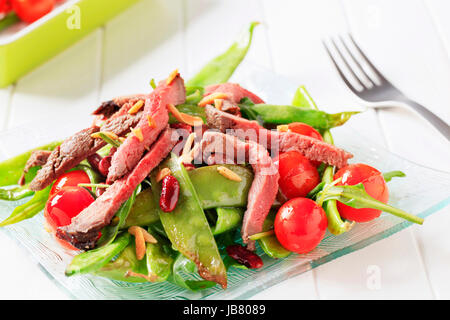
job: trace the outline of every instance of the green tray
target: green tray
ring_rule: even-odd
[[[22,27],[20,23],[5,30],[0,33],[0,87],[4,87],[14,82],[33,69],[80,39],[128,7],[140,0],[70,0],[65,2],[56,8],[50,13],[32,24]],[[77,12],[69,9],[74,6],[77,6],[76,11],[79,7],[80,19],[79,29],[75,27],[73,15]]]

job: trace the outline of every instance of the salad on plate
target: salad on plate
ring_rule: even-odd
[[[224,290],[227,286],[227,271],[231,268],[260,269],[264,262],[255,252],[257,245],[272,259],[282,259],[292,254],[304,254],[313,251],[328,231],[336,236],[347,232],[357,223],[364,223],[378,218],[383,211],[421,225],[424,219],[389,205],[388,183],[392,178],[405,176],[401,171],[383,172],[363,163],[351,163],[352,154],[335,145],[330,130],[343,124],[358,112],[327,113],[319,110],[303,85],[294,93],[291,105],[277,105],[275,101],[265,102],[258,94],[228,81],[245,56],[250,46],[256,23],[252,23],[246,32],[223,53],[211,61],[187,82],[176,69],[160,82],[151,81],[152,92],[117,97],[103,103],[93,111],[94,119],[92,124],[62,141],[53,142],[0,163],[0,200],[28,199],[0,223],[4,227],[31,218],[43,211],[46,231],[75,256],[64,272],[68,277],[87,273],[115,280],[140,283],[168,281],[183,288],[195,291],[220,285]],[[199,274],[199,279],[186,279],[183,274]]]

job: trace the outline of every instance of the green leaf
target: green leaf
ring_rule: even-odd
[[[401,171],[393,171],[389,172],[383,173],[384,180],[387,182],[391,181],[393,177],[406,177],[406,174]]]
[[[10,216],[0,223],[0,227],[1,227],[17,223],[24,220],[29,219],[33,217],[37,214],[44,209],[47,200],[51,189],[52,185],[51,185],[40,191],[35,192],[34,196],[26,203],[19,206],[14,209]]]
[[[99,248],[92,250],[84,252],[74,257],[70,264],[66,269],[65,273],[68,277],[76,274],[82,274],[92,272],[97,270],[101,268],[110,262],[113,258],[127,247],[130,242],[131,238],[131,234],[124,232],[113,242],[109,244]]]
[[[317,196],[325,201],[328,200],[333,199],[345,204],[353,208],[370,208],[380,210],[394,215],[414,223],[423,224],[424,219],[408,213],[400,209],[396,208],[372,198],[365,190],[364,185],[360,183],[356,185],[342,186],[336,186],[326,187]]]

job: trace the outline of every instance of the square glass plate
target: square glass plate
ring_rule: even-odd
[[[194,293],[169,283],[154,283],[132,284],[89,275],[83,276],[66,277],[63,272],[70,261],[73,253],[62,248],[55,241],[43,228],[43,215],[39,214],[35,218],[1,229],[19,242],[42,267],[52,279],[72,297],[78,299],[246,299],[261,291],[282,281],[387,237],[411,225],[412,224],[387,214],[369,223],[357,224],[351,231],[339,236],[334,236],[328,233],[318,247],[310,253],[303,255],[293,254],[287,258],[275,260],[268,257],[258,247],[258,252],[264,260],[264,267],[256,271],[232,268],[228,273],[228,289],[223,290],[218,287]],[[363,162],[376,167],[381,171],[402,170],[407,174],[406,178],[392,180],[389,184],[391,204],[412,213],[425,217],[439,210],[450,203],[450,174],[420,166],[397,156],[358,134],[350,128],[344,126],[333,131],[336,144],[356,155],[352,162]],[[90,123],[86,115],[77,119],[51,124],[44,121],[36,121],[31,125],[7,131],[0,134],[0,161],[45,143],[66,137]],[[234,77],[235,81],[262,96],[267,101],[275,103],[287,103],[295,92],[296,86],[284,78],[256,67],[247,67],[239,70],[238,74]],[[12,202],[0,201],[0,219],[6,218],[16,205],[24,202]]]

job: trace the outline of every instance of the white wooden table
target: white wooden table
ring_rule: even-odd
[[[344,86],[329,62],[321,44],[322,37],[351,31],[374,62],[401,90],[450,122],[450,0],[317,0],[313,1],[251,0],[142,0],[141,2],[8,88],[0,90],[0,128],[4,129],[32,121],[41,116],[63,119],[68,112],[88,113],[101,101],[122,94],[149,91],[149,78],[163,79],[177,66],[186,77],[192,74],[210,58],[225,49],[242,28],[254,19],[264,24],[256,30],[254,42],[246,61],[266,67],[291,78],[299,84],[305,84],[319,105],[328,111],[354,108],[362,105]],[[253,298],[268,299],[381,299],[410,298],[412,299],[450,299],[450,239],[447,234],[450,223],[450,207],[430,217],[422,227],[414,227],[261,292]],[[363,133],[400,155],[422,164],[450,172],[450,144],[413,113],[399,109],[368,111],[352,123]],[[63,299],[68,298],[40,269],[14,241],[0,232],[0,299]]]

